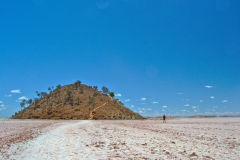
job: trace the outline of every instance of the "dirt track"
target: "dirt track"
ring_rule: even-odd
[[[34,159],[240,159],[240,118],[206,118],[202,119],[179,119],[169,120],[166,124],[162,124],[161,121],[155,120],[133,121],[65,121],[53,128],[50,127],[48,131],[33,139],[22,143],[13,144],[4,154],[1,158],[16,159],[20,160],[25,159],[29,160]]]

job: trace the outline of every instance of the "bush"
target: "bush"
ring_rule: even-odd
[[[102,88],[102,92],[105,94],[108,94],[109,93],[109,89],[107,87],[103,86]]]
[[[109,94],[112,98],[113,97],[115,96],[114,92],[109,92]]]
[[[77,106],[76,108],[75,106],[74,111],[80,111],[80,110]]]
[[[93,86],[93,88],[96,92],[98,90],[98,86]]]

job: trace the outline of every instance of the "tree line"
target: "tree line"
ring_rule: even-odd
[[[48,87],[48,89],[49,93],[45,92],[34,91],[36,92],[37,97],[33,99],[24,99],[20,102],[20,106],[23,108],[27,105],[37,104],[39,101],[41,99],[47,96],[53,92],[55,90],[59,90],[63,87],[60,84],[59,85],[58,84],[54,90],[54,87]],[[109,90],[107,87],[103,86],[101,89],[101,91],[98,90],[98,86],[88,86],[94,89],[96,91],[102,92],[102,93],[110,96],[113,97],[115,96],[115,93]],[[66,91],[67,97],[66,102],[70,103],[69,104],[73,105],[73,103],[72,92],[69,90]],[[76,88],[74,89],[79,89],[82,83],[82,82],[78,80],[78,81],[75,82],[74,85]],[[80,104],[80,100],[78,96],[77,101],[78,106]],[[79,90],[81,91],[79,92],[83,94],[83,90]]]

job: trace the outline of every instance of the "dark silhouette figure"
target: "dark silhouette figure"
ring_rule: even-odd
[[[164,113],[163,118],[163,123],[166,123],[166,117]]]

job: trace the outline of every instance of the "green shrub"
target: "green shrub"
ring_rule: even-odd
[[[74,111],[80,111],[80,110],[77,106],[76,108],[75,106]]]
[[[113,97],[115,96],[114,92],[109,92],[109,94],[112,98]]]

